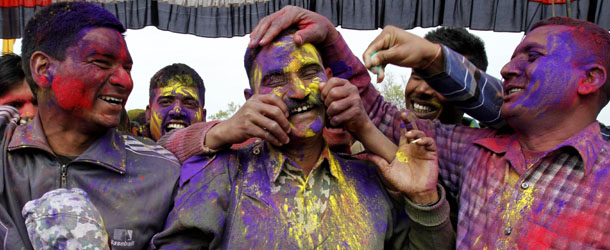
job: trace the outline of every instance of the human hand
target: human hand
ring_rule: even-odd
[[[419,69],[428,66],[436,58],[439,51],[439,45],[394,26],[388,25],[383,30],[380,35],[373,40],[363,54],[363,59],[366,67],[374,73],[379,75],[377,81],[380,82],[384,80],[384,69],[386,64],[393,64],[399,66]]]
[[[308,10],[294,6],[285,6],[280,10],[269,15],[260,20],[258,24],[250,34],[250,42],[248,45],[249,49],[259,46],[264,46],[268,44],[280,33],[287,28],[293,25],[297,26],[299,30],[294,34],[294,41],[296,45],[302,45],[306,43],[319,44],[325,45],[330,44],[336,40],[339,34],[332,23],[324,16]]]
[[[331,126],[337,126],[342,125],[349,131],[353,133],[358,137],[358,133],[364,128],[365,122],[370,120],[366,112],[359,94],[357,87],[349,82],[348,80],[340,78],[330,78],[327,82],[323,82],[320,87],[322,100],[327,108],[327,114],[329,118]]]
[[[437,202],[439,198],[436,187],[438,175],[437,149],[434,140],[430,137],[426,137],[423,131],[415,130],[411,130],[402,135],[396,155],[391,163],[376,155],[370,155],[369,158],[378,168],[386,184],[390,185],[389,189],[398,191],[406,195],[412,201],[418,204],[431,204]]]
[[[230,118],[211,128],[205,138],[205,146],[214,149],[220,149],[230,145],[243,142],[251,138],[256,137],[266,140],[277,147],[289,143],[290,124],[287,119],[288,113],[286,105],[279,97],[274,94],[264,94],[266,95],[255,94],[249,98],[243,106]]]

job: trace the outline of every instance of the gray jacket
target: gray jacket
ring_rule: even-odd
[[[153,235],[163,229],[165,220],[173,204],[173,198],[180,172],[180,166],[173,155],[150,140],[137,139],[132,136],[122,134],[113,129],[109,130],[73,161],[65,165],[60,164],[47,142],[41,127],[39,116],[25,125],[17,126],[14,121],[4,121],[0,125],[0,148],[0,239],[1,249],[32,249],[21,211],[26,202],[39,198],[48,191],[60,188],[79,188],[85,191],[101,214],[109,236],[111,249],[144,249]]]

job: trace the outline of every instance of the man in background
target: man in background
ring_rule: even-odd
[[[13,54],[2,55],[0,59],[0,105],[8,105],[15,108],[19,111],[21,119],[19,123],[24,123],[33,118],[37,111],[37,102],[25,79],[25,75],[22,69],[21,58],[20,56]]]
[[[161,136],[174,129],[184,128],[192,124],[199,122],[205,122],[206,111],[204,107],[205,103],[205,87],[203,81],[197,72],[186,64],[176,63],[167,66],[158,71],[150,80],[149,95],[149,104],[146,108],[146,116],[147,126],[142,130],[142,135],[158,141]]]

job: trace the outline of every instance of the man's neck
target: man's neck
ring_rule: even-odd
[[[308,176],[315,166],[319,158],[324,146],[324,141],[321,135],[319,135],[301,140],[297,140],[294,138],[290,138],[290,143],[278,149],[288,158],[300,166],[304,173]]]
[[[41,121],[43,132],[51,148],[55,154],[69,156],[76,156],[81,154],[86,151],[89,147],[100,135],[99,133],[90,133],[83,130],[82,125],[72,117],[62,112],[55,112],[51,109],[47,110],[41,105],[39,109],[39,114]]]
[[[584,118],[557,119],[553,123],[551,118],[546,122],[534,125],[527,128],[515,129],[517,135],[520,143],[524,149],[536,151],[547,151],[552,149],[583,130],[596,120],[587,119],[583,117]]]

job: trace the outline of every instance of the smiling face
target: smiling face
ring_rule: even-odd
[[[51,109],[62,109],[74,118],[76,122],[80,122],[82,126],[97,130],[110,128],[118,126],[123,108],[132,89],[133,85],[130,73],[132,61],[125,42],[121,34],[115,30],[108,28],[88,28],[81,30],[82,38],[74,45],[67,48],[65,52],[66,58],[62,61],[51,58],[46,79],[41,79],[38,84],[47,89],[49,84],[52,91],[51,103],[39,103]]]
[[[22,119],[25,118],[29,119],[33,118],[37,111],[36,101],[32,93],[30,88],[24,79],[21,84],[19,84],[12,88],[8,91],[2,96],[0,96],[0,105],[7,105],[15,107],[19,112]]]
[[[184,128],[194,123],[201,122],[205,116],[205,109],[203,109],[202,101],[199,96],[199,90],[192,84],[193,79],[187,75],[179,75],[170,79],[168,83],[163,87],[154,89],[154,96],[147,112],[149,120],[151,136],[156,141],[163,135],[173,129],[180,128]]]
[[[579,81],[584,77],[585,73],[580,67],[586,54],[573,39],[572,28],[558,25],[550,25],[537,28],[529,33],[516,49],[510,62],[504,66],[501,73],[504,79],[504,102],[501,109],[501,114],[511,125],[518,124],[529,124],[546,120],[550,117],[560,117],[568,115],[568,110],[575,106],[578,98],[577,89]]]
[[[412,111],[418,118],[431,120],[438,119],[445,124],[459,124],[464,113],[453,105],[444,97],[433,89],[418,75],[413,72],[410,77],[405,89],[405,96],[406,108]]]
[[[320,99],[319,83],[327,80],[320,56],[313,45],[308,44],[298,47],[294,45],[293,35],[287,35],[262,49],[255,59],[251,75],[251,80],[254,93],[264,94],[273,93],[282,98],[285,102],[290,113],[288,120],[292,129],[290,134],[290,138],[307,138],[321,135],[325,120],[325,108]]]

